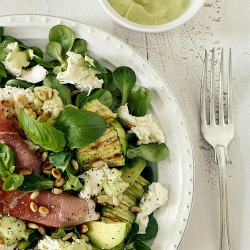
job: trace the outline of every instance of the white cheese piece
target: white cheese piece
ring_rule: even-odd
[[[64,244],[65,244],[62,240],[58,239],[53,239],[50,237],[46,235],[45,237],[44,237],[40,240],[39,241],[37,245],[37,249],[40,250],[58,250],[63,249],[62,246]]]
[[[121,120],[131,126],[130,132],[135,133],[135,134],[139,140],[138,139],[138,144],[143,144],[154,143],[156,142],[160,144],[165,142],[165,138],[163,133],[159,128],[157,124],[152,120],[152,115],[150,114],[140,117],[136,117],[129,114],[129,112],[127,104],[123,105],[125,106],[121,106],[118,110],[118,114]]]
[[[57,79],[62,83],[60,84],[65,84],[69,83],[75,85],[76,88],[81,92],[86,91],[90,93],[92,89],[99,88],[103,87],[102,86],[103,80],[99,80],[96,76],[97,72],[90,68],[86,66],[85,65],[85,61],[81,54],[77,54],[73,52],[67,52],[68,57],[67,62],[68,66],[66,71],[60,72],[57,75]]]
[[[20,74],[20,78],[18,79],[21,79],[31,83],[37,83],[43,81],[45,79],[48,72],[45,68],[39,65],[36,65],[36,66],[26,69],[22,69]]]
[[[88,200],[92,197],[97,196],[101,194],[102,190],[110,197],[117,197],[119,198],[121,194],[125,191],[129,184],[125,182],[121,179],[121,176],[122,172],[116,169],[112,169],[108,168],[107,163],[104,167],[100,168],[92,168],[81,175],[78,177],[84,179],[84,186],[80,193],[79,192],[79,197]]]
[[[143,196],[140,202],[139,206],[141,211],[137,214],[136,221],[135,221],[139,226],[139,233],[145,233],[145,231],[149,221],[149,217],[148,216],[152,213],[158,208],[165,204],[167,202],[168,198],[168,192],[167,188],[163,187],[159,182],[153,182],[153,183],[149,185],[148,190]]]

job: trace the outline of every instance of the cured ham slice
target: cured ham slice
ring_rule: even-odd
[[[42,164],[39,158],[35,155],[33,153],[28,147],[27,145],[15,129],[9,122],[2,111],[0,109],[0,140],[11,148],[15,154],[15,172],[20,172],[20,170],[24,169],[28,169],[33,171],[37,173],[41,173],[41,164]]]
[[[85,222],[90,216],[90,214],[95,214],[94,209],[96,207],[89,207],[88,201],[64,192],[60,194],[54,195],[51,191],[47,190],[41,190],[38,195],[35,199],[31,199],[31,192],[24,192],[16,190],[14,191],[5,191],[0,188],[0,212],[4,215],[11,215],[18,218],[28,221],[43,225],[47,227],[52,227],[56,228],[63,227],[67,227],[81,224]],[[37,207],[37,211],[30,209],[35,204]],[[34,204],[31,205],[32,201]]]

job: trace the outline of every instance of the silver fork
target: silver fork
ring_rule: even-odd
[[[204,139],[215,149],[215,161],[218,165],[219,175],[220,201],[220,241],[219,250],[226,250],[231,249],[230,240],[228,214],[227,189],[227,170],[226,165],[228,161],[227,148],[234,135],[233,110],[232,105],[232,92],[231,88],[232,78],[231,48],[229,52],[228,71],[228,78],[225,84],[224,79],[224,60],[223,49],[221,53],[219,79],[218,78],[219,85],[216,89],[215,72],[214,66],[215,64],[215,52],[213,48],[211,58],[210,81],[207,75],[208,67],[208,54],[206,50],[205,55],[201,86],[201,129]],[[226,85],[226,89],[224,89],[224,85]],[[218,106],[214,103],[218,102]],[[226,97],[224,96],[226,91]],[[218,94],[218,98],[215,98]],[[227,101],[223,100],[227,98]]]

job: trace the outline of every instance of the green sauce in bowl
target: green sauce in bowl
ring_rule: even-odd
[[[191,0],[108,0],[111,6],[122,16],[131,21],[139,24],[148,25],[158,25],[170,22],[174,20],[180,16],[184,11],[187,7],[190,1]]]

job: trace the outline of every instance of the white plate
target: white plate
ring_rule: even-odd
[[[74,21],[55,17],[35,15],[14,15],[10,16],[0,17],[0,25],[4,27],[6,34],[16,37],[24,41],[28,45],[38,46],[44,50],[45,45],[48,41],[48,33],[50,28],[58,24],[64,24],[72,28],[75,32],[77,37],[85,38],[88,43],[88,48],[103,64],[111,69],[120,66],[129,66],[134,70],[138,78],[137,83],[146,87],[151,90],[153,97],[151,112],[166,136],[168,145],[170,152],[170,158],[158,164],[157,174],[159,182],[169,188],[169,199],[167,204],[156,212],[156,217],[159,224],[159,231],[157,236],[152,242],[151,246],[153,250],[164,250],[177,249],[180,243],[187,225],[191,210],[194,184],[194,166],[193,153],[190,136],[186,122],[178,104],[176,100],[168,86],[154,68],[131,48],[121,41],[109,34],[96,28]]]

